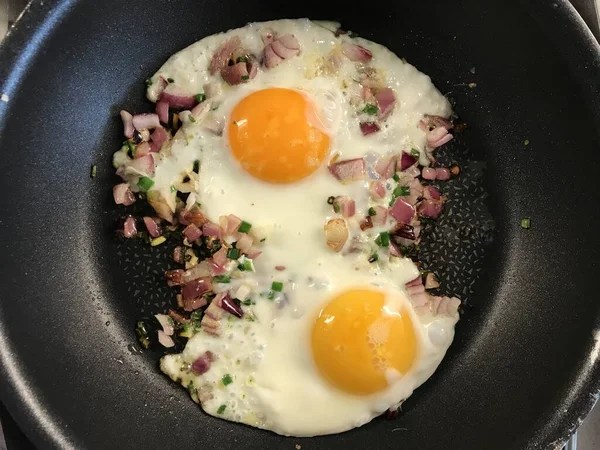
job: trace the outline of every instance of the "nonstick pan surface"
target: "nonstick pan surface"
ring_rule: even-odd
[[[1,399],[38,448],[207,448],[285,449],[300,444],[303,449],[355,448],[476,449],[559,448],[596,400],[600,375],[600,303],[597,295],[600,217],[600,48],[566,1],[525,0],[399,1],[375,3],[307,0],[301,2],[259,1],[33,1],[4,43],[0,56],[0,144],[3,159],[0,163],[0,317]],[[394,422],[377,419],[360,429],[334,436],[306,439],[289,438],[208,417],[157,370],[158,352],[138,352],[133,331],[136,318],[159,311],[172,298],[159,279],[167,257],[161,253],[120,243],[114,238],[114,219],[121,212],[112,204],[110,155],[122,141],[118,110],[146,111],[143,82],[170,54],[207,35],[255,21],[300,17],[335,20],[361,35],[389,47],[432,78],[437,87],[456,103],[455,110],[469,127],[442,156],[464,166],[464,178],[449,185],[453,218],[433,226],[423,257],[466,302],[454,344],[436,374],[406,402],[402,416]],[[519,224],[522,217],[531,217],[532,228],[524,231]],[[98,177],[89,179],[90,165],[98,164]]]

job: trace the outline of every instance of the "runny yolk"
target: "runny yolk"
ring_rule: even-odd
[[[402,375],[408,372],[414,363],[417,350],[416,338],[410,316],[406,311],[390,312],[385,306],[385,297],[383,293],[375,290],[364,289],[347,291],[332,299],[321,312],[312,330],[312,352],[315,364],[324,378],[338,388],[349,393],[360,395],[371,394],[385,389],[389,383],[385,373],[392,369]]]
[[[240,101],[234,108],[229,118],[227,130],[231,151],[246,172],[261,180],[274,183],[291,183],[302,179],[313,173],[323,162],[329,150],[330,140],[329,136],[318,128],[320,115],[315,111],[314,106],[303,94],[293,90],[281,88],[269,88],[252,93]]]

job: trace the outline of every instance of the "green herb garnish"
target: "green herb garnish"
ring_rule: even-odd
[[[368,211],[368,215],[370,216],[374,216],[376,215],[376,211],[374,207],[370,207]]]
[[[146,192],[154,185],[154,181],[151,178],[144,176],[139,179],[137,185],[142,191]]]
[[[410,188],[407,186],[398,186],[394,189],[393,194],[394,197],[409,196],[410,194]]]
[[[227,405],[223,404],[217,409],[217,414],[223,414],[226,408],[226,406]]]
[[[248,57],[246,56],[241,56],[236,59],[237,64],[238,63],[243,62],[247,63],[248,61]]]
[[[222,377],[222,381],[223,385],[227,386],[228,385],[232,383],[233,381],[232,377],[228,374],[227,374]]]
[[[329,205],[333,205],[335,200],[335,197],[334,196],[330,196],[329,198],[328,196],[327,202]]]
[[[248,259],[247,259],[238,265],[238,269],[241,271],[254,271],[254,268],[252,260]]]
[[[173,83],[176,81],[172,78],[167,78],[167,82],[169,83]]]
[[[230,283],[231,279],[230,276],[226,275],[219,275],[214,277],[213,276],[213,281],[217,283],[221,283],[225,284],[226,283]]]
[[[249,75],[245,75],[240,78],[242,79],[240,80],[245,81],[250,79]]]
[[[250,230],[252,226],[251,224],[243,220],[238,229],[238,232],[243,233],[248,233]]]
[[[97,165],[92,165],[91,168],[90,176],[92,179],[96,177],[97,173]]]
[[[177,192],[177,188],[173,185],[171,185],[170,188],[170,192],[173,193]]]
[[[189,117],[189,121],[193,123],[197,122],[196,121],[196,120],[193,115],[190,114]]]
[[[420,153],[418,149],[412,148],[410,152],[410,153],[413,157],[418,158],[420,157]]]
[[[333,203],[333,209],[335,213],[339,213],[341,208],[339,202],[335,201]]]
[[[235,248],[230,248],[227,253],[227,257],[230,259],[237,259],[240,257],[241,253],[239,249]]]
[[[278,282],[274,281],[272,284],[271,289],[272,291],[281,292],[283,289],[284,284],[282,282]]]
[[[201,103],[206,100],[206,95],[203,93],[199,93],[194,96],[195,100],[197,103]]]
[[[153,83],[153,81],[149,78],[145,80],[145,83],[146,87],[150,87]]]
[[[396,173],[394,173],[393,178],[396,182],[400,181],[400,176]]]
[[[247,299],[241,302],[241,303],[246,306],[250,306],[255,304],[252,299]]]
[[[521,227],[524,229],[530,229],[531,227],[531,219],[529,218],[522,218],[521,221]]]
[[[375,105],[368,103],[367,103],[363,109],[362,112],[370,115],[374,115],[378,113],[378,107]]]
[[[378,261],[379,257],[378,253],[373,253],[369,259],[368,260],[369,263],[372,263]]]
[[[389,233],[384,231],[379,234],[375,241],[378,246],[382,247],[389,247],[390,242],[390,238]]]
[[[196,173],[199,173],[200,167],[200,161],[195,159],[193,167],[193,171]]]

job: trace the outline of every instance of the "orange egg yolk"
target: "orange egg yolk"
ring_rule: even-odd
[[[227,130],[231,151],[246,172],[261,180],[274,183],[291,183],[302,179],[313,173],[322,163],[328,154],[330,142],[329,136],[318,128],[318,114],[313,105],[304,95],[294,90],[279,88],[269,88],[252,93],[240,101],[233,110],[229,118]]]
[[[347,291],[336,297],[321,311],[312,331],[312,352],[315,364],[325,379],[338,388],[349,393],[360,395],[371,394],[385,389],[389,383],[385,373],[392,369],[401,374],[407,373],[414,363],[417,347],[415,333],[408,311],[392,312],[385,307],[385,296],[382,292],[365,289]]]

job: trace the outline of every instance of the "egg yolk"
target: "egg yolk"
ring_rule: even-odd
[[[321,311],[312,331],[312,351],[315,364],[325,379],[338,388],[349,393],[361,395],[371,394],[385,389],[389,383],[385,373],[392,369],[401,374],[407,373],[413,364],[417,350],[415,333],[408,311],[392,312],[385,305],[385,296],[382,292],[364,289],[347,291],[336,297]]]
[[[312,173],[321,165],[329,150],[330,140],[329,136],[318,128],[320,117],[313,105],[304,95],[294,90],[279,88],[269,88],[252,93],[240,101],[234,108],[229,118],[227,130],[231,151],[246,172],[261,180],[274,183],[290,183],[303,179]]]

